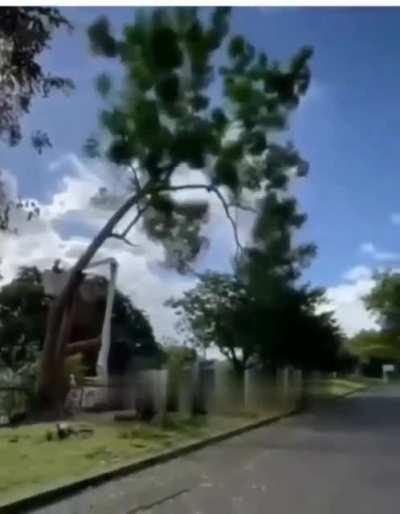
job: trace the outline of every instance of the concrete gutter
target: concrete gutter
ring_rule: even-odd
[[[113,479],[124,476],[179,457],[202,448],[242,434],[251,430],[270,424],[299,413],[304,409],[297,408],[285,413],[260,419],[242,426],[238,428],[211,436],[170,450],[164,451],[152,456],[139,460],[126,463],[121,466],[97,473],[84,478],[55,487],[51,487],[28,496],[5,503],[0,503],[0,513],[11,513],[20,514],[29,510],[41,507],[54,502],[88,487],[92,487]]]

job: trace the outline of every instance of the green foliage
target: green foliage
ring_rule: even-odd
[[[168,340],[164,345],[164,350],[167,356],[167,362],[168,366],[179,367],[188,364],[192,364],[197,358],[197,354],[195,349],[191,347],[180,345],[176,343],[170,343]]]
[[[96,84],[97,89],[100,95],[104,98],[106,98],[109,94],[112,88],[112,81],[110,77],[106,74],[102,74],[97,77]]]
[[[365,296],[364,301],[368,310],[375,315],[382,329],[382,330],[391,332],[400,333],[400,273],[387,271],[375,274],[375,285],[369,294]]]
[[[343,336],[332,314],[328,312],[317,313],[317,308],[324,300],[322,292],[315,289],[293,287],[281,280],[277,289],[269,291],[269,301],[251,294],[251,290],[232,275],[208,272],[199,277],[199,283],[192,289],[184,293],[182,298],[169,300],[167,304],[173,308],[179,317],[177,327],[194,347],[203,348],[217,347],[222,354],[232,362],[234,369],[241,371],[256,361],[265,365],[276,367],[290,365],[306,370],[336,370],[342,366],[341,361],[344,357],[342,349]]]
[[[360,358],[361,362],[366,363],[373,359],[396,361],[400,361],[400,344],[398,336],[390,332],[375,330],[362,330],[348,340],[348,344],[350,351],[355,355]]]
[[[363,361],[370,359],[388,359],[398,361],[400,360],[400,272],[385,271],[380,273],[376,273],[374,277],[375,283],[372,289],[363,299],[366,307],[375,317],[380,327],[380,330],[374,331],[363,331],[356,335],[350,342],[353,352],[360,356]]]
[[[279,303],[269,304],[262,303],[258,312],[258,336],[268,342],[260,347],[260,360],[265,363],[269,363],[275,366],[291,365],[306,371],[318,370],[323,371],[337,371],[341,366],[340,361],[342,353],[343,335],[332,313],[328,312],[318,312],[318,308],[324,301],[323,293],[319,290],[304,288],[288,288]]]
[[[0,359],[4,364],[13,369],[17,369],[22,365],[36,360],[38,352],[42,345],[45,327],[46,307],[45,295],[40,272],[34,267],[20,268],[17,278],[0,290]]]
[[[128,296],[117,290],[115,293],[112,318],[113,323],[118,324],[124,324],[127,331],[131,334],[135,341],[135,344],[141,346],[155,346],[156,342],[151,324],[144,312],[134,306]]]
[[[53,90],[69,91],[73,89],[73,84],[71,80],[50,74],[41,66],[40,57],[43,51],[48,48],[55,32],[61,28],[72,28],[67,19],[62,16],[57,8],[41,7],[9,7],[1,6],[0,11],[0,51],[1,55],[0,68],[0,103],[1,107],[0,116],[0,138],[11,146],[17,145],[22,138],[21,117],[30,111],[32,99],[36,96],[48,97]],[[10,231],[9,221],[12,199],[7,196],[0,175],[0,231]],[[47,147],[51,147],[51,142],[47,134],[40,130],[36,130],[31,135],[31,141],[34,148],[40,153]],[[38,214],[38,206],[27,210],[28,220],[34,215]]]
[[[0,118],[0,137],[12,146],[18,144],[22,136],[20,121],[21,115],[29,112],[32,100],[35,95],[46,97],[54,90],[70,91],[74,86],[71,80],[52,75],[42,68],[39,58],[43,51],[48,48],[54,33],[62,27],[71,29],[71,25],[66,18],[61,15],[58,9],[45,7],[0,7],[0,35],[2,60],[0,66],[0,72],[2,79],[0,89],[0,96],[2,108]],[[39,131],[33,134],[32,140],[35,147],[40,153],[45,146],[51,146],[47,135]]]
[[[8,367],[0,366],[0,415],[6,414],[11,422],[14,417],[23,416],[35,408],[37,399],[36,392],[37,366],[35,362],[29,362],[22,365],[17,369],[12,369]]]
[[[237,370],[244,370],[250,358],[254,355],[255,349],[254,342],[251,336],[251,312],[253,308],[252,302],[242,284],[231,275],[212,272],[207,272],[199,276],[199,283],[192,289],[185,292],[181,298],[168,300],[166,304],[173,308],[180,318],[177,325],[178,330],[183,333],[187,342],[196,348],[207,349],[215,346],[229,359]]]
[[[240,35],[229,34],[230,7],[218,7],[212,10],[208,19],[201,15],[198,8],[159,8],[138,10],[133,21],[125,26],[122,37],[117,37],[106,18],[101,18],[91,26],[88,33],[94,54],[119,60],[126,71],[122,95],[110,100],[110,80],[101,74],[97,86],[107,103],[100,120],[110,142],[104,153],[111,162],[131,169],[135,165],[134,182],[136,190],[145,184],[148,189],[143,216],[145,229],[151,237],[163,243],[167,253],[167,260],[182,272],[187,269],[186,263],[196,257],[206,242],[200,229],[206,220],[207,203],[194,221],[185,210],[180,210],[177,195],[163,195],[176,184],[175,175],[183,186],[190,185],[188,169],[200,170],[211,193],[215,187],[223,187],[225,195],[239,202],[245,189],[273,191],[285,189],[288,183],[288,174],[304,176],[307,166],[292,146],[272,143],[269,136],[286,127],[290,113],[306,90],[310,77],[308,62],[312,53],[310,49],[302,49],[285,68],[270,64],[265,54],[259,52]],[[91,137],[86,147],[91,156],[100,156],[102,148]],[[219,104],[210,96],[211,86],[222,84],[223,96]],[[218,68],[213,64],[217,50],[224,65]],[[160,201],[161,195],[165,199],[162,207]]]
[[[116,289],[114,300],[112,318],[111,345],[108,365],[111,373],[122,373],[127,372],[129,368],[160,367],[166,358],[162,348],[156,341],[151,324],[145,312],[135,307],[129,297]]]
[[[40,271],[35,267],[20,268],[17,278],[0,290],[0,360],[7,366],[14,370],[19,369],[26,364],[36,362],[38,355],[43,343],[48,308]],[[163,353],[155,339],[152,327],[145,313],[135,307],[127,296],[118,290],[115,294],[112,319],[112,365],[119,367],[121,359],[152,359],[158,362],[163,359]],[[80,362],[71,358],[66,363],[67,370],[72,366],[77,377],[85,374]]]

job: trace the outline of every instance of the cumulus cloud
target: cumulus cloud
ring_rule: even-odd
[[[365,308],[362,298],[371,291],[374,284],[372,277],[372,270],[363,265],[359,265],[347,271],[343,276],[346,282],[327,288],[326,295],[328,301],[326,308],[332,309],[335,313],[337,319],[347,336],[351,336],[363,329],[372,329],[377,328],[376,322],[371,314]]]
[[[18,236],[0,234],[1,270],[4,277],[3,283],[11,280],[20,266],[35,265],[42,269],[49,267],[58,257],[67,268],[72,265],[85,249],[91,237],[108,219],[111,210],[99,208],[90,203],[89,199],[104,185],[117,199],[126,186],[126,176],[111,173],[99,164],[90,166],[73,155],[69,155],[52,164],[50,171],[60,175],[59,186],[47,203],[41,205],[41,216],[28,222],[22,211],[14,211],[12,222],[19,230]],[[160,266],[163,256],[162,246],[149,240],[138,225],[129,237],[138,247],[132,248],[117,240],[109,240],[96,255],[96,260],[112,256],[119,262],[118,287],[130,296],[136,305],[148,312],[158,338],[176,335],[174,329],[175,317],[172,311],[163,304],[171,296],[178,296],[196,283],[192,276],[183,276]],[[376,324],[364,307],[361,299],[372,287],[371,269],[360,264],[343,275],[343,282],[327,289],[328,304],[336,313],[338,320],[347,334],[351,335],[363,328],[373,328]],[[220,271],[229,271],[235,247],[232,229],[217,198],[204,191],[178,193],[181,199],[193,198],[210,200],[210,220],[206,230],[212,244],[198,264],[199,269],[211,268]],[[248,212],[238,211],[233,214],[237,217],[240,238],[243,244],[248,238],[254,216]],[[17,197],[18,193],[16,181],[10,173],[3,172],[7,181],[8,193],[13,197]],[[365,243],[362,252],[371,255],[381,254],[372,243]],[[191,180],[199,184],[202,178],[194,171]]]
[[[108,210],[94,205],[89,200],[104,186],[116,198],[120,198],[127,185],[126,176],[110,172],[100,164],[89,166],[74,155],[67,155],[51,165],[49,171],[60,176],[58,187],[47,203],[40,205],[42,215],[27,222],[26,217],[21,211],[12,211],[12,224],[18,228],[17,236],[0,234],[2,258],[1,270],[4,283],[12,279],[20,266],[35,265],[42,269],[51,266],[55,259],[60,259],[66,268],[71,266],[86,248],[91,238],[109,218],[112,205]],[[96,256],[97,260],[111,255],[119,262],[118,286],[131,297],[135,304],[149,313],[157,337],[175,335],[174,327],[175,317],[171,309],[164,306],[165,300],[171,296],[179,296],[182,292],[195,284],[196,279],[190,276],[183,276],[160,265],[163,260],[164,250],[160,244],[150,241],[138,224],[128,236],[137,247],[132,248],[121,241],[114,239],[108,240]],[[204,191],[176,193],[179,199],[195,198],[200,200],[207,198],[210,202],[210,220],[207,231],[213,242],[209,249],[198,264],[200,268],[212,267],[226,271],[230,269],[230,259],[235,247],[232,230],[218,198]],[[11,174],[8,174],[11,196],[18,197],[17,185]],[[248,219],[239,219],[241,234],[245,236]],[[201,183],[201,176],[194,172],[191,181]],[[183,180],[177,177],[176,184]]]
[[[371,278],[372,274],[372,270],[366,266],[364,265],[357,265],[349,270],[343,274],[343,278],[347,281],[353,282],[358,280],[367,279]]]
[[[369,256],[375,260],[380,261],[395,261],[400,259],[400,255],[397,253],[386,251],[379,250],[372,242],[366,242],[360,245],[360,251],[364,254]]]

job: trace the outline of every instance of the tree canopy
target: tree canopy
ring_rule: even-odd
[[[395,361],[400,361],[400,345],[398,339],[391,334],[378,330],[362,330],[349,339],[348,344],[350,351],[360,359],[360,361],[365,363],[373,359]]]
[[[252,313],[254,309],[254,303],[241,283],[232,275],[213,272],[207,272],[201,276],[198,284],[192,289],[184,292],[182,298],[170,299],[166,304],[175,309],[180,318],[177,324],[177,328],[183,335],[187,344],[199,349],[206,350],[216,346],[224,356],[230,360],[238,371],[244,370],[255,353],[256,348],[254,344]]]
[[[364,297],[364,302],[367,308],[376,318],[382,330],[386,332],[393,332],[400,335],[400,273],[389,271],[378,273],[374,275],[375,283],[370,293]]]
[[[58,390],[54,386],[62,364],[58,358],[66,344],[66,336],[61,321],[64,313],[71,303],[82,272],[105,241],[112,237],[131,244],[128,237],[132,228],[139,222],[150,238],[162,243],[166,254],[166,263],[183,273],[207,242],[202,230],[209,211],[209,202],[205,199],[188,199],[179,193],[188,191],[212,195],[219,201],[231,225],[238,250],[241,246],[231,208],[242,208],[246,196],[286,190],[289,176],[304,176],[308,166],[292,145],[278,142],[277,134],[287,128],[289,116],[307,90],[310,78],[309,62],[312,52],[310,48],[301,49],[285,67],[271,61],[242,36],[232,33],[230,26],[230,8],[218,7],[211,10],[208,18],[196,8],[159,8],[136,10],[133,22],[127,23],[121,36],[116,36],[106,17],[99,18],[88,30],[92,53],[120,62],[124,71],[122,88],[115,86],[111,76],[104,74],[98,77],[97,88],[106,105],[99,116],[104,138],[92,137],[87,140],[86,150],[92,157],[104,157],[128,174],[130,184],[120,206],[94,238],[72,269],[68,281],[49,318],[42,363],[41,391],[45,402],[55,401],[46,397],[46,392]],[[212,86],[221,86],[221,95],[212,95]],[[194,180],[193,171],[201,175],[202,179]],[[132,218],[120,225],[128,214]],[[222,66],[215,64],[217,54]],[[102,199],[108,196],[103,188]]]
[[[148,235],[163,242],[171,263],[184,270],[184,263],[196,256],[205,241],[200,229],[207,217],[207,202],[178,202],[174,191],[182,189],[200,189],[216,193],[227,209],[230,202],[238,203],[244,191],[277,190],[286,187],[288,169],[302,176],[307,170],[307,165],[292,146],[274,144],[269,136],[286,128],[289,113],[298,103],[307,88],[310,75],[308,66],[311,50],[307,47],[298,53],[287,68],[270,63],[266,55],[256,49],[241,36],[229,33],[230,8],[215,8],[207,22],[203,22],[196,8],[138,10],[133,23],[125,26],[122,39],[115,37],[106,18],[100,19],[88,29],[92,49],[95,54],[119,60],[125,68],[125,79],[122,94],[116,89],[110,76],[100,75],[96,86],[106,102],[106,108],[101,112],[100,119],[108,134],[109,145],[104,149],[98,140],[90,137],[85,148],[94,156],[104,155],[113,162],[128,169],[134,190],[149,185],[156,186],[142,203],[144,226]],[[211,96],[210,86],[219,82],[224,87],[221,101]],[[197,184],[190,181],[188,170],[202,170],[205,179]],[[216,52],[224,52],[223,66],[217,68],[213,62]],[[229,193],[230,199],[224,200],[222,193]]]
[[[338,369],[341,359],[344,355],[342,334],[331,312],[317,313],[317,307],[323,300],[322,292],[304,287],[296,289],[287,285],[281,285],[281,295],[278,301],[266,303],[251,294],[251,290],[234,275],[208,272],[199,276],[199,282],[194,288],[183,293],[181,298],[168,300],[167,304],[171,306],[179,317],[177,328],[183,335],[187,343],[202,349],[216,347],[232,364],[235,370],[239,372],[256,363],[275,368],[281,366],[291,365],[307,371],[318,370],[328,371]]]
[[[364,361],[371,359],[378,359],[400,361],[400,273],[389,270],[374,274],[375,283],[371,291],[363,298],[366,308],[375,318],[379,326],[377,330],[362,331],[357,334],[350,341],[350,346],[353,352],[357,355]]]
[[[10,283],[0,288],[0,362],[11,368],[16,368],[37,358],[37,354],[42,344],[45,330],[46,306],[46,300],[40,272],[34,267],[25,267],[20,269],[16,278]]]

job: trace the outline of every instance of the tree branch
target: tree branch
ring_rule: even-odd
[[[142,207],[141,208],[138,204],[137,207],[137,214],[125,229],[122,233],[122,236],[124,239],[133,227],[139,220],[144,212],[146,211],[149,206],[149,202]]]
[[[139,178],[137,173],[137,169],[131,164],[129,167],[131,170],[133,174],[135,185],[137,189],[138,192],[141,191],[141,186]]]
[[[253,213],[257,213],[257,210],[254,208],[250,206],[247,206],[240,204],[231,203],[227,205],[229,208],[232,207],[245,211],[251,212]]]
[[[214,186],[210,186],[212,191],[217,195],[221,202],[225,211],[226,215],[232,226],[233,231],[236,244],[238,250],[242,251],[244,249],[243,248],[240,242],[236,221],[234,219],[231,215],[229,208],[229,206],[219,189]]]
[[[133,243],[126,238],[123,234],[113,232],[108,236],[111,238],[117,239],[122,241],[134,248],[138,248],[138,245],[133,244]]]
[[[175,186],[169,186],[161,187],[158,191],[170,191],[195,190],[204,190],[208,192],[213,192],[218,197],[221,202],[227,217],[230,222],[232,226],[233,231],[236,245],[238,250],[242,251],[243,249],[238,234],[237,225],[230,212],[228,203],[219,190],[216,186],[203,184],[187,184],[189,185]]]

